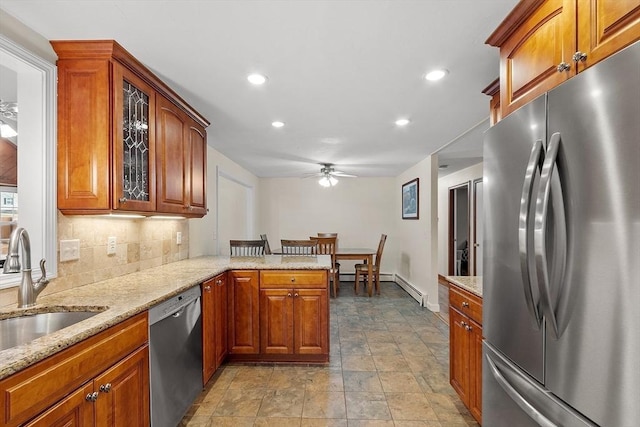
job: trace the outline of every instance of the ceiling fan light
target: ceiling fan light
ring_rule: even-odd
[[[329,179],[330,186],[334,186],[339,182],[338,179],[333,176],[329,176],[328,181]]]
[[[321,186],[326,187],[330,187],[331,185],[329,178],[326,176],[324,176],[320,178],[318,182]]]

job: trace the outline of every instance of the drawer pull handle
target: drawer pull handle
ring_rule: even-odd
[[[211,290],[211,287],[207,285],[207,286],[204,287],[204,290],[208,292]]]
[[[109,393],[111,390],[112,386],[110,383],[106,383],[108,384],[102,385],[99,388],[100,392]]]
[[[570,70],[571,66],[570,64],[565,62],[561,62],[557,67],[557,71],[560,73]]]
[[[291,279],[291,282],[295,282],[296,278],[295,280],[295,277],[291,277],[290,281]]]
[[[462,307],[468,308],[469,307],[469,303],[465,301],[462,302]]]
[[[94,392],[86,395],[85,400],[90,402],[94,402],[97,400],[99,392]]]
[[[216,283],[219,287],[222,283],[222,280],[221,279],[217,279],[219,280],[216,280]]]

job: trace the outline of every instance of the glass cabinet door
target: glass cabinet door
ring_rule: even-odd
[[[155,166],[155,92],[152,88],[122,66],[115,64],[114,69],[114,160],[114,182],[115,188],[113,206],[117,209],[143,211],[154,211],[156,207],[155,192],[156,185]]]

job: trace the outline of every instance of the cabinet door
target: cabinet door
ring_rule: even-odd
[[[328,293],[326,288],[322,289],[294,289],[294,300],[295,350],[295,354],[327,354],[329,350],[328,347]]]
[[[189,152],[188,141],[185,136],[188,118],[184,112],[163,96],[157,95],[156,100],[156,117],[157,199],[157,208],[158,212],[188,214],[188,204],[186,188],[186,183],[188,179],[188,164]]]
[[[94,379],[94,390],[99,392],[95,405],[95,416],[96,426],[119,426],[146,427],[150,424],[149,385],[149,369],[148,346],[145,345]]]
[[[113,110],[113,157],[114,161],[112,173],[113,179],[112,205],[114,209],[141,211],[155,211],[156,207],[155,140],[155,92],[153,88],[121,65],[113,64],[113,97],[114,101]]]
[[[628,45],[640,39],[640,0],[593,0],[587,1],[581,0],[578,4],[578,50],[587,54],[586,61],[578,63],[579,71],[584,70]]]
[[[503,117],[533,99],[568,79],[576,73],[572,57],[576,49],[576,37],[575,0],[546,0],[505,42],[500,48],[500,77],[501,111]],[[560,63],[567,63],[570,68],[561,72],[557,71]]]
[[[469,407],[469,396],[468,392],[469,388],[469,350],[470,335],[466,328],[469,322],[468,318],[452,308],[450,308],[450,383],[456,391],[465,405]]]
[[[214,280],[214,315],[215,363],[215,370],[222,364],[226,357],[228,352],[227,341],[227,316],[228,298],[227,273],[217,276]]]
[[[259,336],[260,332],[259,327],[259,271],[239,271],[231,271],[228,276],[229,280],[228,333],[228,350],[230,354],[258,354],[260,347]]]
[[[57,109],[58,118],[57,141],[57,185],[58,189],[57,206],[63,212],[67,209],[110,210],[110,186],[110,137],[111,133],[110,110],[110,62],[106,60],[61,60],[57,62],[58,78]]]
[[[216,369],[216,346],[217,342],[216,337],[216,316],[215,278],[202,283],[202,329],[203,373],[203,385],[207,383]]]
[[[204,216],[207,210],[206,205],[206,172],[207,168],[206,143],[206,133],[204,128],[191,119],[187,130],[187,136],[189,148],[189,165],[188,170],[189,174],[188,197],[188,214],[195,216]]]
[[[90,383],[85,386],[78,389],[33,420],[25,425],[25,427],[75,427],[92,426],[94,423],[94,404],[86,400],[87,395],[90,395],[93,391],[93,384]]]
[[[468,333],[470,342],[469,355],[470,361],[469,374],[470,372],[469,397],[469,410],[473,417],[480,423],[482,422],[482,335],[482,327],[471,319],[469,325],[471,328]]]
[[[294,322],[293,313],[294,301],[293,296],[295,292],[291,289],[265,289],[260,291],[260,316],[261,338],[261,353],[270,354],[294,354]]]

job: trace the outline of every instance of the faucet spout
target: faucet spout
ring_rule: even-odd
[[[38,295],[48,285],[49,281],[46,277],[45,262],[44,258],[40,261],[40,265],[42,276],[34,285],[31,273],[31,259],[30,240],[26,229],[20,227],[15,229],[10,236],[7,252],[7,258],[3,270],[4,273],[15,273],[22,272],[22,280],[19,288],[18,301],[18,307],[22,308],[34,306]],[[22,259],[23,267],[21,268],[19,253],[20,243],[22,247]]]

